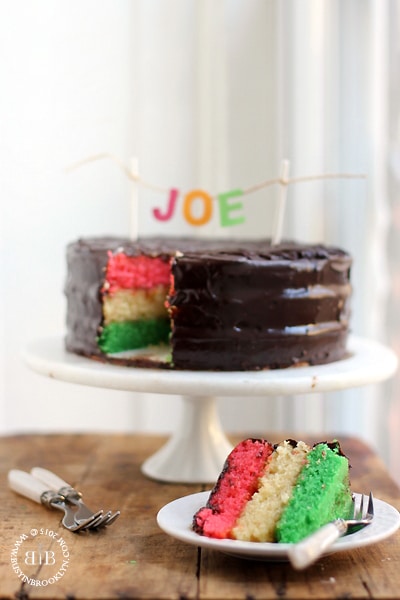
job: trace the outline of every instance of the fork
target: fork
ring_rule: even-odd
[[[346,534],[349,530],[361,528],[368,525],[372,522],[374,514],[373,497],[371,491],[368,498],[368,505],[366,509],[364,507],[364,495],[361,495],[360,504],[358,508],[354,507],[354,514],[352,519],[337,519],[325,525],[318,530],[297,543],[291,545],[288,551],[288,556],[292,566],[298,570],[304,569],[314,562],[325,553],[338,538]]]
[[[62,496],[69,502],[78,507],[75,516],[76,523],[79,524],[94,516],[98,516],[91,526],[91,528],[101,528],[114,522],[120,514],[120,510],[113,513],[109,511],[102,515],[103,511],[95,513],[83,502],[81,493],[54,473],[46,469],[39,467],[35,467],[31,469],[31,474]]]
[[[62,511],[64,514],[62,521],[63,526],[69,530],[75,532],[90,527],[95,519],[96,515],[87,518],[79,523],[75,521],[75,513],[67,503],[64,496],[55,492],[54,490],[49,490],[47,486],[29,473],[16,469],[11,469],[8,474],[8,482],[11,489],[20,494],[32,500],[49,508],[54,508]]]

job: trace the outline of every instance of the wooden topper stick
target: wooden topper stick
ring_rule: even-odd
[[[281,164],[281,175],[279,183],[280,185],[280,193],[277,208],[276,210],[274,228],[272,234],[272,244],[275,245],[280,243],[282,236],[283,224],[285,212],[286,204],[287,193],[289,181],[289,170],[290,164],[289,160],[284,159]]]
[[[134,241],[138,239],[139,231],[139,221],[138,182],[134,180],[132,182],[131,201],[130,224],[130,238]],[[131,157],[130,162],[130,168],[133,175],[139,177],[139,170],[138,159],[135,157]]]

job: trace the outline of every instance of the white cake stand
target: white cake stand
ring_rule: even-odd
[[[183,410],[181,422],[166,444],[142,464],[142,471],[151,478],[162,481],[192,483],[209,483],[215,481],[232,446],[223,432],[216,409],[216,396],[273,396],[335,391],[381,382],[392,376],[397,369],[397,357],[391,350],[379,343],[361,338],[353,337],[349,340],[347,356],[342,360],[326,365],[254,372],[220,372],[184,371],[116,366],[81,357],[65,351],[63,336],[34,340],[24,352],[25,363],[34,371],[52,378],[78,384],[127,391],[181,395],[183,402]]]

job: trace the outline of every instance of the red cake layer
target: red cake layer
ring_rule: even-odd
[[[109,294],[113,294],[120,289],[149,289],[155,286],[160,285],[168,286],[170,281],[170,267],[169,262],[157,257],[141,256],[128,256],[124,253],[120,252],[115,254],[108,252],[109,257],[106,269],[106,278],[102,291]]]
[[[265,440],[259,440],[247,439],[236,446],[229,455],[219,478],[209,498],[206,507],[200,509],[194,517],[193,528],[198,533],[210,537],[222,539],[231,537],[230,533],[237,519],[248,501],[257,490],[260,477],[262,476],[268,466],[268,459],[273,452],[274,446]]]

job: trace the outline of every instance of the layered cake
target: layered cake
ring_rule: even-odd
[[[199,534],[218,539],[229,538],[243,541],[292,543],[299,541],[325,524],[337,518],[349,518],[353,513],[353,501],[349,479],[349,466],[347,458],[343,455],[338,442],[321,442],[312,447],[300,441],[286,440],[275,446],[263,439],[248,439],[237,445],[229,455],[216,484],[210,494],[206,506],[197,511],[193,519],[193,528]]]
[[[67,247],[67,325],[66,346],[69,351],[124,365],[159,366],[169,368],[195,370],[253,370],[328,363],[345,356],[349,321],[351,287],[350,282],[351,257],[344,251],[337,248],[288,242],[273,246],[267,241],[204,240],[173,238],[149,238],[137,241],[110,237],[81,239]],[[148,360],[140,349],[164,346],[166,351],[162,361]]]

